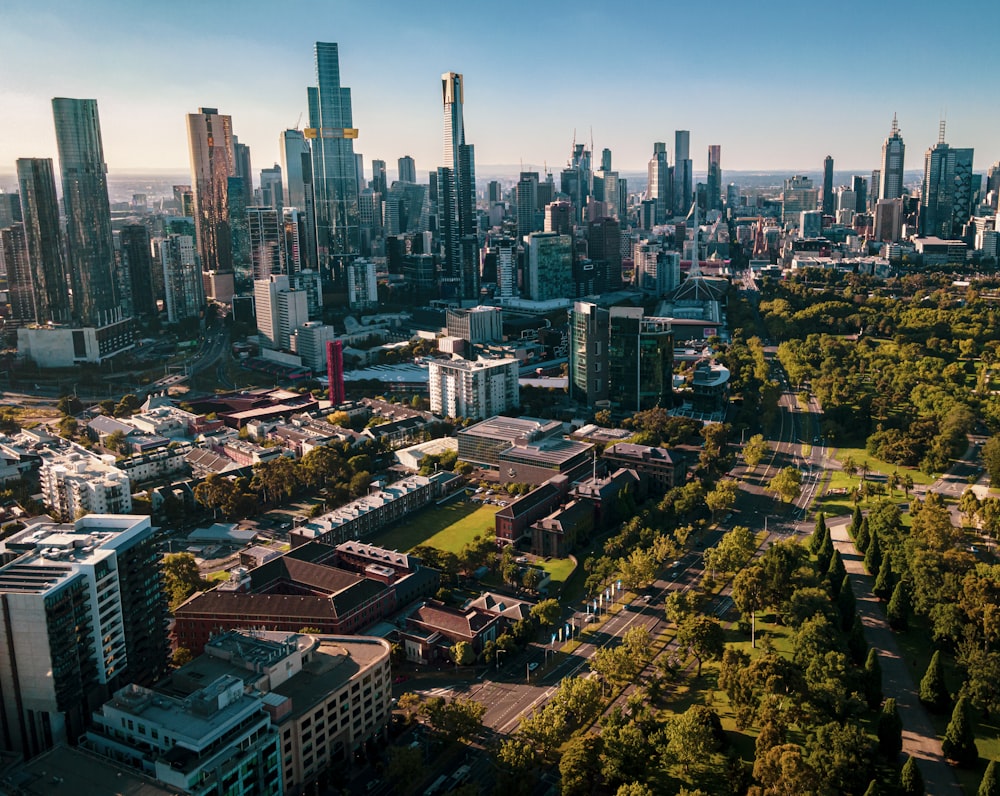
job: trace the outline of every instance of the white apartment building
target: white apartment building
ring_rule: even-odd
[[[72,519],[85,513],[112,514],[128,514],[132,509],[131,484],[128,475],[115,467],[115,456],[97,456],[74,444],[69,449],[57,450],[46,450],[41,452],[40,487],[44,504],[50,512],[67,519]]]
[[[349,305],[352,310],[368,310],[377,308],[378,304],[377,285],[375,264],[364,259],[356,259],[347,266],[348,293]]]
[[[429,360],[429,384],[431,411],[441,416],[485,419],[519,406],[518,360],[512,358],[493,360],[482,359],[474,362],[463,360]]]
[[[308,321],[308,298],[306,290],[295,290],[290,287],[289,276],[281,274],[273,274],[267,279],[254,280],[254,291],[258,332],[262,347],[286,351],[291,349],[291,337],[294,330]]]

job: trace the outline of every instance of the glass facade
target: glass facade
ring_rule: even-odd
[[[219,114],[215,108],[201,108],[197,114],[189,114],[187,118],[193,187],[194,187],[196,236],[202,271],[233,272],[232,235],[230,222],[229,179],[236,175],[231,117]]]
[[[31,266],[31,276],[35,308],[35,319],[38,323],[70,321],[71,316],[70,296],[62,248],[58,204],[52,159],[18,159],[17,172],[26,239],[28,260]]]
[[[52,101],[63,188],[63,201],[65,206],[68,262],[73,294],[73,317],[86,325],[100,326],[121,319],[120,297],[113,275],[115,259],[103,148],[96,100],[56,98]]]

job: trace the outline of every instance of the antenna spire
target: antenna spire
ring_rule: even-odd
[[[946,119],[942,118],[939,123],[939,135],[938,144],[945,144],[946,124]]]
[[[897,115],[894,111],[894,113],[891,130],[891,135],[895,136],[899,133],[899,128],[897,119]]]

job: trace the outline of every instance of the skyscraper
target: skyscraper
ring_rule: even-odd
[[[73,314],[76,320],[88,326],[101,326],[119,320],[122,315],[114,277],[114,247],[102,141],[96,100],[56,98],[52,101],[63,188],[63,200],[65,205],[68,261],[73,293]]]
[[[519,238],[541,229],[538,218],[537,207],[537,197],[539,178],[538,172],[521,172],[518,182],[515,187],[515,199],[517,207],[517,234]]]
[[[644,317],[642,307],[612,307],[609,312],[609,344],[608,348],[609,396],[613,406],[627,412],[661,406],[666,408],[672,405],[673,335],[670,318]]]
[[[350,89],[341,86],[338,44],[328,42],[316,42],[315,49],[317,85],[307,89],[310,127],[304,132],[312,142],[314,193],[317,224],[317,254],[321,273],[328,279],[341,280],[344,266],[360,252],[360,223],[359,219],[357,169],[353,143],[359,132],[353,127]]]
[[[281,167],[277,164],[270,168],[262,169],[260,173],[260,205],[273,208],[280,214],[285,204],[282,183],[282,174]]]
[[[284,192],[286,205],[304,210],[305,202],[303,168],[303,155],[307,158],[311,157],[309,144],[301,130],[295,129],[289,129],[282,132],[279,143],[282,159],[282,173],[284,177]]]
[[[878,199],[894,199],[903,196],[903,181],[905,146],[899,130],[896,114],[894,114],[890,134],[883,143]]]
[[[64,264],[53,163],[51,159],[19,159],[16,164],[26,239],[28,260],[31,266],[36,321],[40,323],[69,321],[72,313],[68,282]]]
[[[386,164],[384,160],[378,159],[372,159],[372,179],[371,183],[373,191],[384,196],[388,193],[388,183],[386,173]]]
[[[856,174],[852,179],[851,189],[854,193],[855,197],[855,206],[854,208],[857,213],[866,213],[868,205],[868,183],[865,177]]]
[[[37,323],[38,313],[36,306],[36,286],[32,277],[25,231],[25,226],[22,221],[0,229],[0,263],[5,269],[10,309],[9,323],[13,326],[21,326]]]
[[[166,311],[169,323],[176,323],[192,318],[197,318],[205,305],[203,280],[197,264],[193,239],[188,235],[172,234],[157,241],[158,254],[163,276]]]
[[[144,224],[127,224],[120,230],[120,248],[123,266],[128,276],[131,301],[131,313],[135,315],[152,316],[156,311],[153,283],[153,267],[149,231]]]
[[[707,210],[721,210],[721,190],[722,186],[721,167],[721,145],[710,145],[708,151],[708,165],[706,191],[707,199]]]
[[[593,406],[600,401],[606,401],[608,397],[608,352],[609,312],[592,303],[577,301],[570,312],[569,327],[569,382],[570,394],[573,400]]]
[[[828,155],[824,160],[823,198],[822,199],[822,213],[825,215],[832,215],[835,208],[833,186],[833,170],[834,162],[832,156]]]
[[[675,201],[674,211],[676,215],[685,216],[690,209],[693,198],[693,167],[690,155],[690,132],[685,130],[675,131],[674,197]]]
[[[247,209],[247,220],[249,232],[250,256],[253,266],[253,280],[268,279],[271,274],[287,273],[282,224],[283,214],[272,207],[252,207]]]
[[[672,209],[672,203],[670,195],[670,178],[666,146],[665,142],[655,142],[653,154],[647,165],[647,185],[646,198],[655,202],[655,224],[665,223],[667,208]]]
[[[253,195],[253,177],[250,150],[249,146],[239,142],[237,136],[233,135],[232,139],[234,176],[241,179],[245,206],[250,206],[254,204]]]
[[[187,115],[189,144],[195,203],[195,225],[197,245],[203,272],[231,273],[233,269],[232,232],[230,221],[229,180],[236,175],[231,117],[219,114],[217,109],[202,107],[197,114]],[[250,180],[250,175],[243,175],[243,181]]]
[[[961,227],[968,221],[971,211],[971,186],[973,150],[951,148],[945,141],[945,124],[942,120],[937,144],[926,151],[924,174],[921,188],[919,218],[920,231],[922,235],[949,238],[961,232]]]
[[[458,280],[461,298],[475,298],[479,292],[479,252],[476,223],[474,147],[466,142],[464,126],[464,80],[461,74],[449,72],[442,74],[442,96],[444,123],[443,169],[439,171],[439,206],[444,208],[438,213],[447,226],[439,230],[445,245],[445,268],[449,277]],[[451,191],[444,191],[441,182],[442,176],[452,181]]]
[[[416,183],[416,175],[415,162],[412,157],[407,155],[398,159],[398,178],[399,182]]]

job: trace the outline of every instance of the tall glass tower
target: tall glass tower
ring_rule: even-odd
[[[24,158],[16,161],[21,204],[25,228],[28,259],[31,265],[33,290],[36,310],[36,321],[43,324],[50,321],[65,323],[71,319],[72,310],[60,236],[59,210],[52,159]]]
[[[464,80],[461,74],[449,72],[442,74],[442,96],[444,116],[444,138],[443,167],[439,172],[439,205],[445,204],[438,213],[444,224],[441,233],[445,248],[446,268],[449,277],[456,280],[461,298],[475,298],[479,291],[479,252],[476,222],[474,147],[466,143],[464,127]],[[450,190],[441,184],[442,178],[450,182]]]
[[[675,205],[674,209],[675,215],[684,216],[689,212],[693,198],[693,163],[690,157],[690,132],[685,130],[677,130],[675,134],[675,178],[674,195]]]
[[[901,197],[903,193],[903,179],[905,146],[899,130],[897,119],[894,113],[890,136],[884,140],[882,151],[882,164],[879,191],[877,195],[879,199],[893,199]]]
[[[721,210],[722,204],[721,190],[722,186],[721,169],[721,145],[710,145],[708,149],[708,163],[706,191],[707,195],[707,210]]]
[[[188,114],[187,118],[192,177],[195,203],[195,226],[197,243],[203,272],[233,273],[232,231],[230,222],[229,179],[236,175],[231,116],[219,114],[216,108],[200,108],[198,114]]]
[[[359,131],[353,127],[350,89],[341,86],[337,43],[317,42],[315,46],[317,86],[307,88],[310,126],[304,134],[312,143],[313,181],[316,218],[317,252],[321,272],[324,278],[339,281],[346,277],[345,265],[360,253],[360,221],[356,159],[353,145]]]
[[[114,273],[115,259],[103,148],[96,99],[53,98],[52,102],[67,224],[67,254],[73,294],[73,319],[90,326],[102,326],[122,319],[122,314]]]

